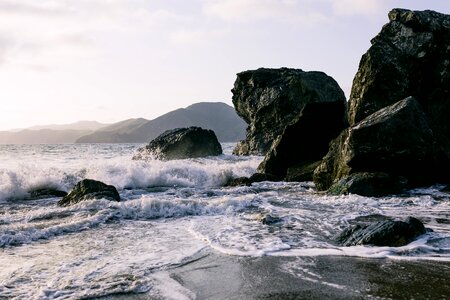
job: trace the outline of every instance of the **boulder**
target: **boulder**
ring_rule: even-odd
[[[240,142],[234,150],[234,154],[241,155],[263,155],[269,150],[273,142],[293,120],[297,117],[307,103],[324,102],[338,102],[345,103],[345,95],[334,79],[321,72],[306,72],[299,69],[291,69],[287,68],[275,69],[260,68],[256,70],[245,71],[238,74],[232,90],[233,96],[233,103],[237,112],[248,124],[246,139]]]
[[[120,201],[120,197],[115,187],[111,185],[107,185],[102,182],[90,179],[84,179],[76,184],[70,193],[62,198],[58,203],[58,205],[63,206],[67,206],[75,204],[85,200],[98,199],[105,199],[113,201]]]
[[[344,230],[334,238],[340,245],[345,246],[367,245],[382,246],[398,247],[406,245],[415,240],[419,236],[427,232],[422,222],[417,219],[409,216],[405,221],[401,221],[385,220],[376,222],[369,225],[363,224],[354,225]]]
[[[192,127],[175,129],[166,131],[162,134],[153,140],[145,147],[138,149],[136,154],[132,159],[146,159],[150,158],[164,160],[195,158],[210,156],[217,156],[222,154],[222,148],[215,134],[212,130],[202,129],[201,127]]]
[[[333,195],[352,194],[356,194],[369,197],[378,197],[390,194],[398,194],[405,188],[407,181],[405,178],[381,172],[374,173],[364,172],[359,172],[351,174],[335,183],[328,189],[328,193]]]
[[[327,154],[314,172],[314,181],[318,190],[325,190],[341,179],[353,173],[362,172],[376,173],[381,172],[397,176],[405,177],[412,186],[414,186],[448,180],[447,170],[449,152],[447,147],[438,142],[435,135],[428,122],[428,118],[422,110],[420,104],[411,96],[394,104],[384,108],[372,114],[353,126],[345,130],[334,140],[330,144],[330,148]]]
[[[286,127],[282,133],[275,141],[266,155],[263,161],[258,168],[258,172],[272,175],[280,179],[287,179],[291,181],[311,181],[314,168],[328,151],[328,146],[330,141],[337,137],[342,130],[347,127],[346,108],[346,103],[341,101],[325,102],[307,103],[296,118],[294,122]],[[289,168],[289,177],[287,175]]]
[[[351,126],[356,124],[371,114],[408,96],[413,96],[419,101],[430,121],[431,127],[446,138],[450,137],[450,95],[449,91],[450,83],[450,15],[440,13],[428,10],[424,11],[414,11],[403,9],[394,9],[388,13],[389,23],[385,24],[380,33],[371,41],[372,47],[362,56],[357,73],[354,78],[349,102],[349,121]]]

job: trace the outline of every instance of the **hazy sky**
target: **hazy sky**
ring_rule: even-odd
[[[392,8],[431,9],[450,14],[450,0],[410,0],[404,1],[382,0],[0,0],[0,130],[22,127],[38,124],[68,123],[80,120],[95,120],[103,122],[113,122],[134,117],[154,118],[168,111],[200,101],[221,101],[231,104],[231,90],[237,72],[260,67],[289,67],[323,71],[336,79],[347,96],[361,56],[370,47],[370,41],[387,21],[387,13]]]

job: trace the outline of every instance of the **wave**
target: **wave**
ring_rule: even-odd
[[[28,163],[18,163],[6,169],[0,168],[0,202],[11,200],[22,200],[30,197],[30,191],[41,188],[49,188],[68,192],[77,182],[85,178],[95,179],[115,186],[118,190],[131,189],[145,189],[151,187],[170,187],[174,186],[189,187],[215,187],[223,185],[232,177],[249,176],[254,173],[262,157],[253,157],[239,158],[229,155],[223,155],[215,158],[210,158],[164,161],[155,160],[149,161],[133,161],[128,158],[121,157],[95,161],[83,160],[68,164]]]
[[[118,202],[114,202],[102,199],[85,201],[69,207],[59,207],[53,204],[45,207],[38,208],[31,206],[14,212],[0,215],[0,247],[13,246],[28,244],[37,240],[46,239],[62,235],[84,231],[112,221],[129,220],[150,220],[170,218],[178,218],[190,216],[200,216],[234,214],[254,206],[256,201],[252,195],[245,195],[234,197],[221,196],[189,199],[179,199],[176,194],[171,198],[169,194],[163,198],[158,194],[154,195],[146,194],[137,199]]]

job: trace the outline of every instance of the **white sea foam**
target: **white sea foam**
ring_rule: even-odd
[[[75,145],[69,153],[61,153],[63,160],[60,156],[53,159],[40,159],[47,153],[26,153],[23,158],[14,161],[2,159],[0,163],[0,201],[28,198],[30,190],[46,187],[65,191],[69,191],[75,183],[84,178],[95,179],[113,185],[119,190],[126,189],[146,188],[157,186],[214,187],[221,186],[233,177],[249,176],[254,173],[261,157],[238,158],[230,155],[223,155],[219,157],[168,161],[153,160],[149,161],[131,161],[133,151],[137,146],[126,148],[112,149],[120,152],[112,158],[110,152],[103,153],[95,148],[77,149],[86,145]],[[77,155],[77,151],[88,151],[79,157],[71,157]],[[95,156],[100,153],[101,157]]]
[[[191,298],[192,294],[172,281],[166,282],[163,271],[187,261],[205,248],[231,255],[250,256],[274,255],[306,258],[311,256],[332,255],[415,260],[426,259],[450,262],[450,195],[439,191],[439,186],[416,190],[398,197],[373,198],[354,195],[332,196],[315,193],[313,183],[262,182],[243,187],[221,187],[230,176],[248,176],[254,172],[262,157],[237,157],[227,154],[214,158],[168,161],[131,161],[132,152],[140,145],[102,145],[50,146],[35,147],[0,150],[0,292],[2,296],[20,299],[74,299],[125,293],[156,292],[155,297]],[[396,219],[413,216],[423,221],[426,227],[434,230],[405,247],[338,246],[332,238],[343,229],[355,222],[355,218],[381,215]],[[92,178],[117,186],[123,201],[90,200],[68,207],[57,207],[57,198],[23,201],[29,190],[38,187],[50,187],[68,191],[81,178]],[[268,214],[278,223],[264,224],[260,221]],[[321,280],[301,269],[301,275],[312,280]],[[174,295],[161,293],[170,287],[163,284],[168,284],[175,289]]]
[[[204,248],[206,244],[192,238],[186,229],[186,220],[179,219],[174,222],[122,222],[103,228],[96,228],[89,232],[84,231],[61,238],[56,238],[44,243],[37,243],[24,247],[5,249],[0,256],[0,263],[3,267],[0,273],[0,293],[3,297],[18,299],[73,299],[88,298],[125,293],[143,293],[154,289],[155,285],[161,285],[161,276],[152,276],[156,272],[163,271],[173,265],[179,264],[184,262]],[[179,287],[171,295],[190,295]],[[14,260],[14,264],[9,263]],[[162,287],[167,286],[167,282]]]

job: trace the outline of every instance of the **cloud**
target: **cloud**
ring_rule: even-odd
[[[210,42],[213,39],[217,39],[226,36],[230,31],[226,29],[202,29],[196,28],[198,29],[180,29],[173,31],[170,35],[170,41],[175,44],[191,44],[198,45],[206,42]]]
[[[203,12],[206,16],[218,18],[230,22],[245,22],[271,20],[275,20],[287,22],[298,22],[306,24],[320,23],[326,20],[325,14],[316,8],[315,1],[307,0],[300,1],[292,0],[204,0]]]
[[[90,58],[105,50],[99,43],[106,37],[117,36],[123,33],[139,33],[157,31],[163,26],[187,22],[188,18],[176,14],[166,9],[157,7],[150,8],[147,1],[138,0],[9,0],[0,0],[0,64],[6,64],[28,68],[35,70],[48,70],[54,67],[60,67],[66,64],[73,64],[76,60]]]
[[[385,11],[388,6],[388,0],[330,0],[331,4],[333,8],[334,13],[338,15],[372,15],[380,13]]]
[[[390,0],[203,0],[203,13],[208,17],[220,19],[224,21],[238,23],[260,21],[275,20],[281,22],[289,22],[314,25],[320,23],[326,22],[334,17],[354,15],[374,15],[384,11],[388,8]]]

